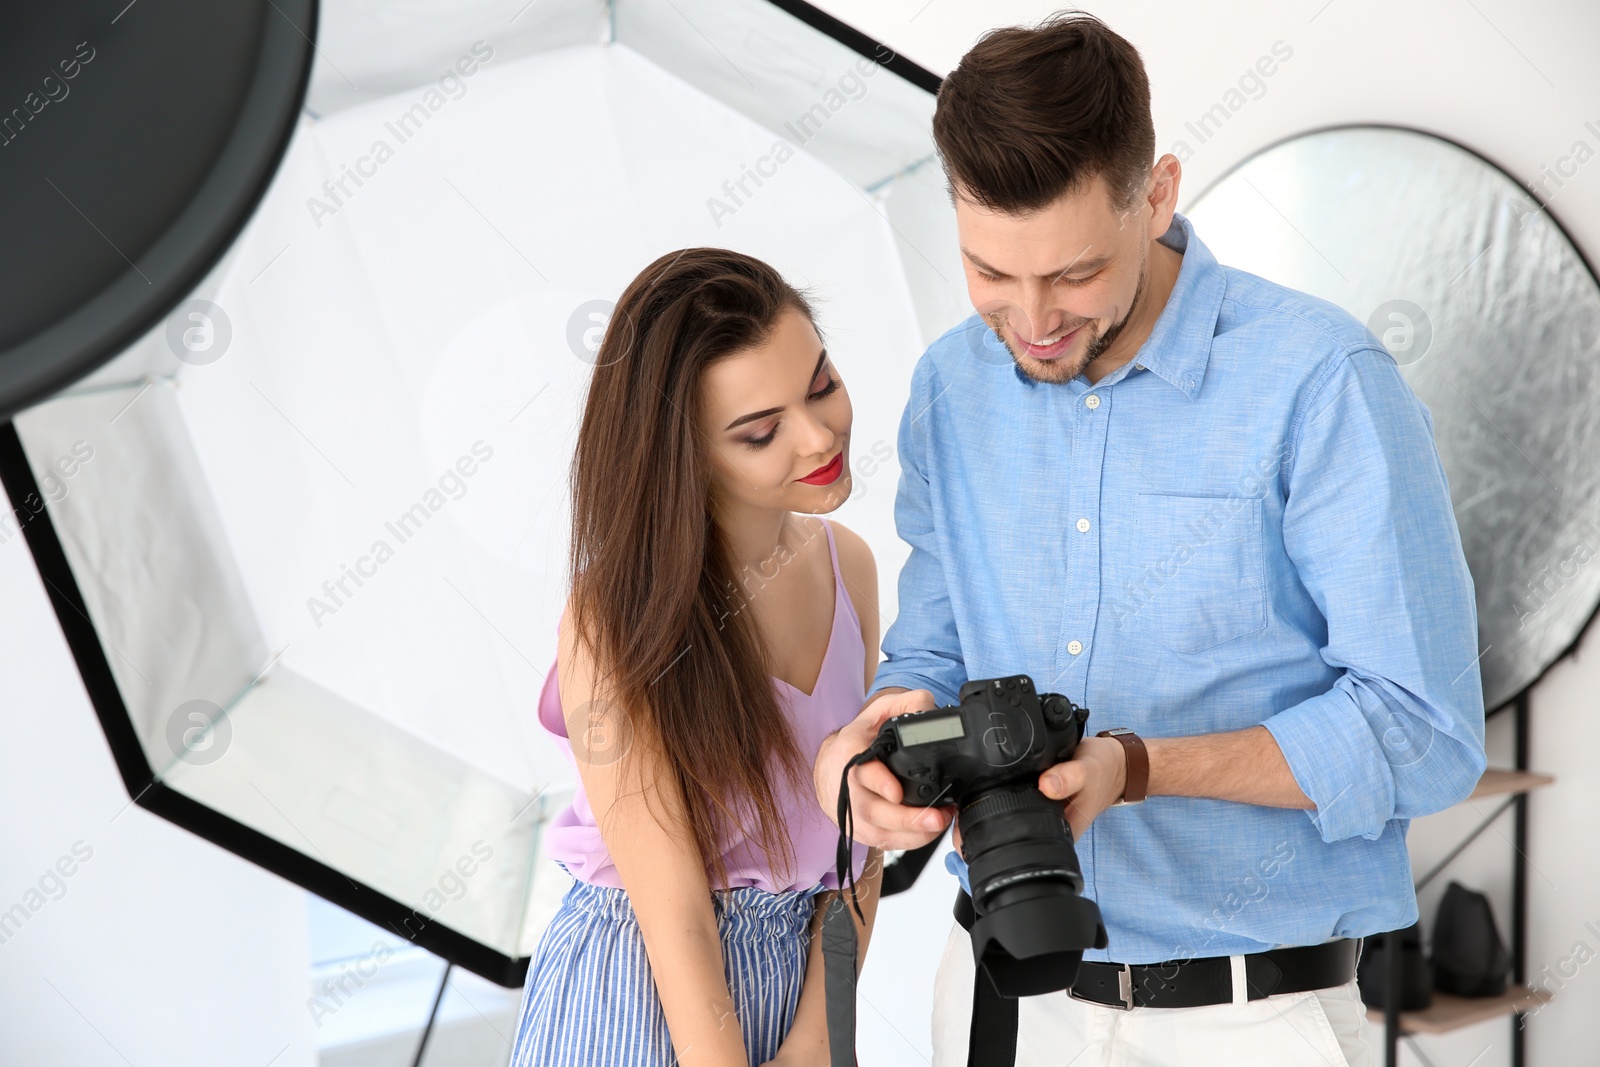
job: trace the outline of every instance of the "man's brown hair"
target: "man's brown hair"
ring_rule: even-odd
[[[1064,194],[1082,192],[1098,174],[1109,186],[1114,210],[1126,210],[1142,192],[1154,159],[1155,141],[1147,76],[1138,50],[1094,16],[1074,10],[1054,15],[1036,27],[1008,27],[985,34],[942,82],[933,122],[933,136],[953,194],[992,210],[1021,215],[1043,208]]]

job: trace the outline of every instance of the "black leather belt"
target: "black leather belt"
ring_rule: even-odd
[[[1082,961],[1070,997],[1128,1011],[1135,1007],[1193,1007],[1233,1002],[1232,962],[1227,955],[1137,965]],[[1347,938],[1315,945],[1275,949],[1243,955],[1248,1000],[1257,1000],[1273,995],[1344,985],[1354,977],[1360,940]],[[999,997],[979,974],[975,992],[975,1017],[987,1016],[979,1026],[999,1021],[998,1037],[1015,1031],[1015,1001]],[[959,889],[954,914],[963,927],[970,929],[975,916],[969,895]]]
[[[1078,975],[1069,993],[1072,998],[1126,1010],[1136,1007],[1172,1008],[1231,1003],[1234,999],[1232,965],[1228,956],[1215,956],[1143,965],[1116,964],[1087,961],[1080,964]],[[1342,986],[1354,976],[1359,940],[1348,938],[1316,945],[1274,949],[1242,955],[1248,1000],[1258,1000],[1273,995]]]

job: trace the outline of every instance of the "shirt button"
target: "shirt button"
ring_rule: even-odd
[[[1085,398],[1085,403],[1088,408],[1092,410],[1099,408],[1101,402],[1100,398],[1097,394],[1091,393]]]
[[[1081,642],[1073,639],[1067,646],[1069,653],[1073,655],[1077,655],[1081,653],[1083,648]]]
[[[1090,522],[1085,518],[1080,518],[1076,523],[1077,530],[1082,533],[1087,533],[1090,529]]]

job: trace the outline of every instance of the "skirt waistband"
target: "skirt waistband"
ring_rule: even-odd
[[[754,887],[742,887],[713,891],[712,900],[721,938],[747,940],[794,938],[807,932],[815,909],[815,898],[824,888],[818,884],[805,890],[774,892]],[[563,905],[616,923],[637,925],[637,919],[626,891],[621,888],[591,884],[575,879],[563,900]]]

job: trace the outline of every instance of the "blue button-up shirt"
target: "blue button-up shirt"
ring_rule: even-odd
[[[1405,838],[1410,820],[1462,801],[1485,769],[1474,595],[1428,413],[1366,326],[1334,304],[1219,264],[1180,214],[1161,242],[1184,255],[1172,294],[1136,358],[1092,385],[1082,374],[1063,385],[1030,381],[977,315],[940,337],[918,362],[899,432],[898,533],[912,548],[899,578],[899,615],[887,632],[874,687],[925,688],[950,705],[963,681],[1022,673],[1090,709],[1089,732],[1122,725],[1145,737],[1189,736],[1266,725],[1315,811],[1162,795],[1104,811],[1076,844],[1088,895],[1100,905],[1110,944],[1084,958],[1133,963],[1250,952],[1406,927],[1418,917]],[[966,865],[952,852],[946,864],[967,886]]]

